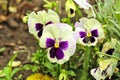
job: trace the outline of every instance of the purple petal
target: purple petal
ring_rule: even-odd
[[[42,34],[43,30],[38,31],[38,34],[37,34],[39,38],[43,35]]]
[[[83,41],[85,44],[89,42],[90,40],[90,38],[89,37],[85,37],[83,40]]]
[[[53,48],[55,47],[51,48],[50,52],[50,56],[51,58],[55,58],[55,57],[59,60],[63,58],[64,56],[64,55],[63,51],[59,48]]]
[[[49,38],[47,38],[46,42],[46,46],[47,48],[52,47],[54,46],[55,42],[53,39]]]
[[[39,23],[36,23],[35,26],[36,30],[38,31],[43,29],[43,24]]]
[[[50,49],[50,56],[51,58],[55,58],[56,54],[56,47],[55,49],[54,47]]]
[[[86,37],[86,32],[82,31],[80,31],[79,34],[81,38]]]
[[[62,49],[58,48],[56,48],[56,57],[58,60],[63,59],[64,55],[64,51],[63,53]]]
[[[99,30],[95,29],[91,31],[92,36],[97,37],[98,37],[98,31]]]
[[[62,41],[59,43],[59,47],[64,50],[66,50],[68,47],[68,42],[66,41]]]
[[[50,21],[45,24],[46,25],[48,25],[53,23],[54,22]]]
[[[90,42],[93,43],[95,42],[95,38],[94,37],[90,37]]]
[[[91,42],[89,43],[94,43],[95,42],[95,38],[93,37],[85,37],[83,40],[83,41],[85,44]]]

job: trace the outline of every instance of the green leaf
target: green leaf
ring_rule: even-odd
[[[66,72],[68,73],[67,74],[71,76],[76,76],[75,72],[71,70]]]
[[[39,64],[39,62],[41,59],[42,61],[44,57],[43,56],[45,55],[42,50],[37,50],[37,52],[35,53],[33,53],[33,58],[32,56],[31,62],[33,62]]]
[[[120,79],[120,72],[118,72],[117,75]]]
[[[58,64],[52,64],[52,63],[48,61],[43,64],[47,69],[46,71],[48,72],[53,76],[57,76],[59,73]]]
[[[23,69],[21,68],[16,68],[13,70],[12,71],[11,77],[12,77],[19,71]]]
[[[27,64],[22,67],[22,68],[26,70],[32,70],[32,72],[34,72],[40,68],[38,65],[33,65]]]
[[[0,80],[6,80],[6,78],[0,78]]]
[[[11,80],[11,74],[12,70],[11,72],[11,67],[4,67],[3,72],[5,75],[7,80]]]
[[[53,71],[55,69],[52,67],[56,67],[54,65],[49,62],[47,62],[43,65],[46,67],[50,70]]]

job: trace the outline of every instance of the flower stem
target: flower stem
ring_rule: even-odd
[[[62,0],[60,0],[59,3],[59,13],[61,16],[61,8]]]
[[[86,46],[86,50],[84,56],[83,69],[82,76],[80,80],[87,80],[88,78],[88,74],[89,64],[90,52],[90,46]]]
[[[57,11],[59,14],[60,16],[61,14],[61,10],[62,0],[56,0],[57,5],[58,3],[57,7]]]

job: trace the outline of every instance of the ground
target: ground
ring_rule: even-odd
[[[9,12],[9,14],[6,14],[6,11],[1,11],[0,14],[0,48],[4,48],[6,49],[2,52],[0,52],[0,70],[4,68],[7,64],[10,59],[12,58],[14,51],[27,50],[27,52],[23,52],[19,53],[16,59],[14,60],[21,61],[23,65],[27,60],[27,62],[31,61],[27,59],[28,55],[32,56],[32,53],[36,52],[37,46],[37,44],[35,39],[30,33],[29,35],[28,28],[27,24],[23,23],[22,20],[23,17],[27,11],[27,10],[31,10],[31,11],[35,8],[39,8],[36,10],[40,9],[38,10],[42,9],[37,7],[39,6],[41,7],[42,2],[41,0],[37,0],[34,2],[39,4],[34,5],[34,3],[32,6],[32,4],[34,1],[27,2],[29,1],[25,0],[27,1],[22,0],[24,1],[21,0],[21,1],[17,7],[16,5],[17,12],[13,13],[14,12]],[[23,71],[25,72],[21,72],[24,76],[24,78],[30,74],[29,71]],[[9,2],[12,4],[13,4],[13,2]],[[37,2],[39,1],[39,3]]]

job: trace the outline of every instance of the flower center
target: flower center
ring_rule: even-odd
[[[54,46],[55,48],[59,48],[59,41],[57,39]]]
[[[92,36],[90,31],[87,32],[87,37],[91,37]]]

